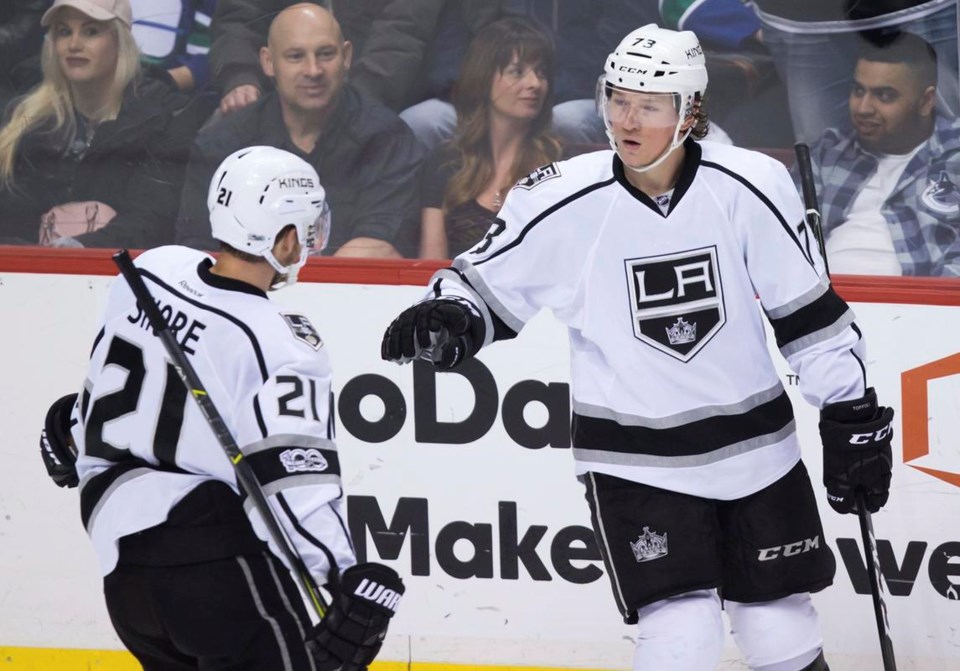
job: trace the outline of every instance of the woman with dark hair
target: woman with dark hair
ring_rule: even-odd
[[[479,32],[470,45],[453,92],[453,100],[457,115],[457,127],[453,140],[440,146],[425,162],[421,174],[422,232],[420,258],[450,258],[468,249],[480,240],[492,224],[507,192],[518,180],[540,166],[557,160],[561,153],[559,142],[549,132],[551,121],[554,53],[551,39],[532,22],[521,18],[506,18],[489,24]]]
[[[171,241],[190,142],[204,116],[203,104],[177,92],[165,76],[153,76],[152,68],[139,65],[140,52],[131,32],[130,0],[56,0],[40,21],[46,31],[41,56],[43,82],[12,105],[0,134],[0,209],[3,213],[0,242],[75,247],[151,247]]]

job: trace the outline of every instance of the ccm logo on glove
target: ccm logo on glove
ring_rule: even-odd
[[[892,422],[884,427],[874,432],[866,433],[856,433],[852,434],[849,443],[853,445],[866,445],[875,442],[880,442],[892,438],[893,430]]]

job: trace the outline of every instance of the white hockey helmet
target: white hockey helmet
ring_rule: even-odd
[[[650,23],[630,32],[607,58],[604,72],[597,85],[597,107],[604,121],[612,148],[617,149],[611,129],[608,102],[613,89],[647,93],[673,94],[678,118],[672,142],[667,151],[651,164],[635,170],[642,172],[655,167],[686,140],[689,130],[681,136],[681,127],[705,93],[708,79],[703,50],[696,35],[691,31],[674,31]]]
[[[330,228],[330,215],[323,188],[316,171],[310,164],[292,153],[270,146],[252,146],[234,152],[219,165],[210,184],[207,201],[213,237],[239,251],[264,258],[282,278],[273,288],[293,283],[309,255],[319,253],[326,245]],[[284,267],[274,256],[273,249],[278,234],[289,225],[294,226],[302,248],[300,260]]]

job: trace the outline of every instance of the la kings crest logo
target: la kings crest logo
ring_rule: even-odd
[[[281,313],[293,333],[294,337],[308,345],[315,350],[319,350],[323,346],[323,342],[319,335],[306,316],[294,313]]]
[[[683,362],[689,362],[724,325],[726,320],[716,246],[671,254],[625,260],[625,265],[630,296],[632,320],[635,337],[658,350]]]
[[[525,177],[520,179],[515,185],[515,188],[519,188],[528,190],[543,182],[560,176],[561,174],[558,166],[555,162],[550,164],[539,167]]]

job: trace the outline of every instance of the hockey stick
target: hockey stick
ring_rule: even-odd
[[[884,671],[896,671],[896,666],[886,607],[884,600],[884,590],[871,513],[867,509],[863,490],[858,488],[855,494],[859,523],[874,610],[879,637]],[[829,270],[821,224],[821,215],[813,177],[809,146],[804,143],[796,143],[795,149],[807,224],[815,236],[828,276]]]
[[[249,496],[267,528],[271,538],[297,574],[302,587],[319,617],[323,617],[327,609],[327,604],[299,556],[284,533],[271,508],[252,468],[246,460],[190,362],[178,344],[165,319],[136,268],[127,250],[121,250],[113,255],[113,259],[132,291],[140,307],[144,310],[156,336],[161,340],[183,384],[190,392],[225,453],[235,468],[237,478],[244,492]]]

